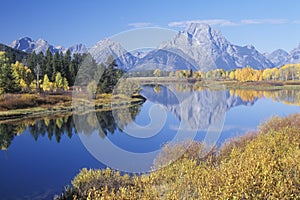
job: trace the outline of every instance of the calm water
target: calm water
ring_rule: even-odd
[[[104,168],[105,164],[98,162],[99,158],[104,163],[119,167],[135,167],[139,169],[150,167],[152,163],[151,157],[141,164],[106,146],[110,141],[110,145],[116,146],[126,152],[132,152],[138,154],[159,151],[164,143],[171,141],[189,138],[202,141],[208,133],[213,135],[218,131],[216,143],[220,146],[226,139],[240,135],[249,130],[255,130],[258,124],[274,115],[285,116],[294,113],[300,112],[299,102],[300,98],[297,91],[279,91],[269,92],[234,90],[236,91],[212,90],[182,86],[145,86],[141,94],[148,99],[144,104],[112,111],[93,113],[78,116],[51,117],[39,120],[28,120],[0,125],[0,144],[2,149],[0,153],[0,199],[51,199],[55,194],[59,194],[63,189],[79,171],[82,167],[93,168]],[[113,161],[108,159],[114,157]]]

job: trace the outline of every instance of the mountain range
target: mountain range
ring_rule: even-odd
[[[39,53],[41,52],[45,54],[48,49],[50,49],[51,53],[53,54],[57,52],[65,52],[69,49],[71,52],[71,54],[78,53],[84,53],[88,51],[88,49],[85,45],[81,44],[77,44],[68,48],[67,49],[61,46],[54,46],[48,43],[46,40],[42,39],[41,38],[36,41],[35,41],[28,37],[24,37],[13,41],[9,46],[15,49],[17,49],[25,52],[28,53],[34,52]]]
[[[90,53],[98,63],[105,62],[110,54],[114,57],[119,67],[126,70],[151,70],[157,68],[167,70],[190,69],[207,71],[212,69],[221,68],[228,70],[250,66],[256,69],[260,69],[276,67],[288,63],[296,63],[300,62],[300,45],[289,53],[283,50],[279,49],[271,53],[266,53],[262,54],[251,45],[244,46],[240,46],[230,43],[220,32],[206,24],[191,23],[186,27],[184,31],[180,31],[172,38],[162,43],[155,49],[145,52],[129,52],[118,43],[110,39],[102,39],[93,46],[89,48],[82,44],[77,44],[68,48],[60,46],[55,46],[42,39],[35,41],[28,37],[21,38],[12,42],[9,46],[16,49],[29,53],[34,51],[37,53],[41,52],[45,53],[49,48],[52,53],[59,52],[65,52],[69,49],[71,54],[78,53]]]
[[[276,50],[269,54],[267,53],[265,53],[266,58],[267,58],[272,62],[273,62],[275,66],[281,66],[288,63],[294,64],[296,63],[300,63],[300,44],[289,53],[281,49]]]

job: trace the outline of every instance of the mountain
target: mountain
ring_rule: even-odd
[[[6,53],[9,58],[11,62],[20,61],[20,62],[27,58],[28,54],[28,53],[15,49],[3,44],[0,44],[0,51],[2,51],[6,52]]]
[[[240,46],[231,44],[226,38],[222,36],[220,32],[212,28],[206,24],[191,23],[186,27],[185,31],[181,31],[172,39],[160,45],[159,48],[165,50],[165,52],[173,52],[181,57],[185,59],[193,65],[197,69],[206,71],[212,69],[218,68],[222,68],[226,70],[237,68],[245,67],[249,65],[254,68],[258,69],[262,69],[274,66],[272,62],[268,60],[265,56],[258,52],[254,47],[250,45],[242,47]],[[152,54],[154,58],[157,54]]]
[[[274,64],[268,59],[271,59],[276,65],[281,62],[284,62],[284,52],[271,53],[268,58],[256,50],[253,45],[241,46],[232,44],[218,31],[206,24],[190,23],[184,31],[180,31],[172,38],[168,41],[161,43],[155,50],[129,53],[118,43],[110,39],[105,39],[98,41],[93,47],[88,48],[82,44],[75,45],[69,48],[72,54],[77,53],[82,53],[89,52],[98,63],[106,62],[108,57],[111,55],[115,58],[118,65],[121,69],[128,70],[152,70],[157,68],[170,71],[172,70],[189,69],[207,71],[212,69],[221,68],[228,70],[250,66],[256,69],[261,69],[274,67]],[[60,51],[64,52],[68,50],[60,46],[55,47],[42,39],[35,41],[27,37],[12,41],[11,47],[27,52],[41,52],[45,53],[48,48],[54,53]],[[294,50],[291,58],[295,63],[300,58],[300,47]]]
[[[300,45],[299,43],[298,47],[297,47],[291,51],[288,57],[288,63],[294,63],[292,64],[300,63]]]
[[[64,50],[64,48],[60,46],[54,47],[54,46],[49,44],[46,40],[42,39],[37,39],[39,40],[35,41],[28,37],[24,37],[13,41],[9,46],[16,49],[29,53],[34,52],[38,53],[42,52],[45,54],[48,48],[50,48],[50,50],[52,53],[59,52]]]
[[[137,60],[137,61],[132,70],[140,71],[147,70],[162,69],[160,70],[170,71],[188,69],[198,70],[197,66],[194,61],[186,56],[181,52],[177,51],[178,52],[174,52],[170,50],[162,49],[157,49],[148,53],[143,57]]]
[[[98,42],[92,47],[88,51],[96,61],[98,63],[104,63],[106,62],[108,57],[111,55],[116,59],[116,62],[121,69],[128,70],[132,68],[135,64],[137,60],[137,58],[130,53],[125,50],[120,44],[110,39],[104,39]]]
[[[42,39],[37,39],[39,40],[35,41],[28,37],[24,37],[13,41],[9,46],[15,49],[20,50],[27,53],[35,52],[38,53],[42,52],[45,54],[48,48],[49,48],[52,54],[56,53],[57,52],[65,52],[69,49],[70,50],[72,55],[76,53],[83,54],[81,53],[85,53],[89,50],[88,49],[85,45],[81,44],[77,44],[72,46],[68,48],[67,49],[62,46],[56,46],[49,44],[46,40]]]
[[[281,49],[278,49],[269,54],[267,53],[264,55],[277,67],[279,67],[285,64],[295,64],[300,63],[300,44],[289,53]]]
[[[68,48],[69,51],[70,49],[71,55],[76,54],[82,54],[88,52],[89,49],[83,44],[78,44],[74,45]],[[67,50],[68,49],[64,50],[67,51]]]
[[[212,69],[221,68],[228,70],[244,67],[249,65],[256,69],[262,69],[272,67],[274,67],[273,63],[267,59],[264,55],[258,52],[252,45],[244,46],[244,47],[232,44],[216,30],[205,24],[191,23],[186,27],[185,31],[181,31],[176,34],[175,37],[159,45],[158,48],[146,53],[134,52],[133,55],[125,50],[121,45],[109,39],[105,39],[100,41],[94,46],[89,51],[98,63],[106,61],[109,55],[113,55],[117,60],[118,65],[123,69],[128,70],[152,70],[158,68],[164,70],[173,70],[188,69],[208,71]]]
[[[21,38],[17,40],[14,40],[9,46],[15,49],[16,49],[29,53],[33,51],[35,44],[35,43],[32,39],[28,37],[23,37],[25,38]]]
[[[267,53],[264,55],[277,67],[279,67],[280,66],[288,63],[290,59],[289,60],[290,55],[289,53],[281,49],[277,49],[279,50],[276,50],[269,54]]]

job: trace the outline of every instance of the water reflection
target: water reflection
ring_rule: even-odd
[[[4,123],[0,124],[0,144],[2,150],[6,150],[11,144],[13,140],[16,136],[22,134],[27,128],[30,134],[36,142],[39,137],[43,137],[47,136],[51,141],[54,137],[57,143],[59,143],[63,134],[67,134],[70,139],[73,134],[74,126],[72,116],[61,116],[56,118],[46,118],[38,120],[25,120],[17,122],[12,122]]]
[[[107,111],[97,112],[96,115],[97,116],[96,120],[92,117],[92,113],[88,113],[81,115],[80,119],[85,121],[81,124],[86,124],[86,126],[78,127],[75,128],[74,121],[73,117],[78,117],[78,115],[74,115],[58,116],[50,118],[38,119],[31,119],[13,122],[4,123],[0,124],[0,146],[2,150],[8,149],[15,137],[22,134],[27,128],[34,140],[37,141],[41,137],[48,137],[49,141],[55,139],[56,143],[60,143],[62,137],[65,133],[70,139],[73,134],[81,133],[89,135],[97,128],[100,137],[105,138],[109,133],[112,134],[117,130],[122,132],[124,127],[128,124],[132,122],[140,111],[141,105],[137,105],[118,111],[119,116],[117,122],[115,119],[111,110]],[[98,130],[97,122],[101,124],[101,129]]]
[[[242,90],[238,89],[236,90],[230,90],[230,95],[233,96],[239,97],[244,101],[256,101],[257,99],[266,98],[283,103],[287,105],[296,105],[300,106],[300,94],[298,90],[270,90],[266,91],[248,90]]]
[[[264,98],[290,105],[300,105],[300,93],[296,90],[283,90],[265,91],[233,89],[225,90],[216,89],[212,90],[196,84],[192,85],[186,84],[174,84],[169,86],[157,85],[145,85],[141,93],[149,101],[162,106],[169,112],[173,114],[179,121],[185,121],[191,129],[206,129],[214,122],[220,120],[220,116],[233,108],[241,105],[250,106],[254,105],[258,100]],[[87,113],[78,117],[78,115],[56,116],[40,119],[30,119],[14,122],[4,123],[0,124],[0,146],[2,150],[8,149],[15,137],[22,134],[27,128],[35,142],[41,137],[46,137],[59,143],[65,133],[70,139],[73,134],[81,133],[86,135],[90,135],[96,130],[101,138],[105,138],[109,134],[114,134],[116,131],[123,132],[127,125],[133,123],[136,119],[137,115],[141,112],[142,105],[137,105],[124,109],[120,109],[113,111],[106,111],[94,113]],[[74,122],[74,118],[78,118],[82,122],[80,127],[75,127]],[[93,117],[95,113],[97,117]]]

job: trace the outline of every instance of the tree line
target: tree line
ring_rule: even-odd
[[[261,81],[265,80],[268,81],[273,80],[277,81],[300,80],[300,64],[287,64],[277,68],[276,67],[272,68],[260,69],[260,70],[252,68],[251,66],[246,66],[248,67],[234,69],[229,71],[225,71],[224,69],[214,69],[206,72],[202,71],[182,70],[171,71],[171,72],[162,71],[159,69],[154,70],[152,76],[160,77],[167,77],[165,76],[180,78],[195,78],[200,80],[203,79],[213,79],[217,80],[220,79],[235,80],[241,82],[257,81]]]
[[[80,65],[82,61],[86,55],[74,54],[72,57],[70,51],[67,51],[65,54],[56,52],[55,54],[52,54],[50,50],[48,49],[45,55],[42,52],[38,54],[34,52],[29,54],[26,59],[21,62],[11,58],[13,57],[8,55],[4,52],[0,52],[0,93],[13,93],[26,92],[47,91],[66,90],[73,85],[75,80],[76,74]]]
[[[95,87],[95,90],[100,93],[111,92],[114,85],[121,76],[123,71],[118,69],[115,61],[112,56],[109,57],[106,63],[97,64],[90,54],[72,54],[68,49],[65,53],[59,52],[52,54],[49,48],[44,55],[41,51],[38,55],[34,52],[30,53],[27,58],[20,61],[16,60],[12,54],[0,51],[0,93],[13,93],[48,92],[64,91],[69,89],[69,87],[74,85],[78,71],[82,68],[82,75],[78,77],[79,83],[81,78],[83,83],[86,83],[84,86]],[[83,77],[86,75],[92,75],[95,77]]]

